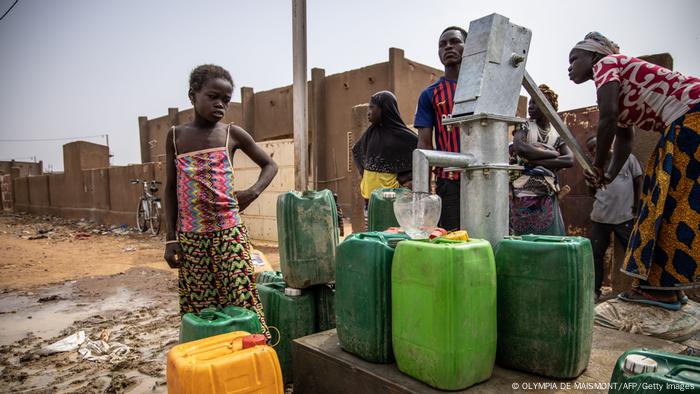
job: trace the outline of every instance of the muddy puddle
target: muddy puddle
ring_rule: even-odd
[[[20,292],[12,291],[0,294],[0,392],[49,393],[121,393],[166,392],[165,377],[165,357],[170,348],[177,344],[179,325],[176,276],[166,271],[142,268],[134,268],[122,274],[71,281]],[[46,354],[42,351],[46,346],[82,330],[89,341],[105,339],[108,344],[123,344],[122,352],[103,360],[89,361],[76,351]]]

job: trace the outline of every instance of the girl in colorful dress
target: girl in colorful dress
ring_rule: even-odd
[[[569,54],[569,77],[577,85],[592,79],[597,89],[599,116],[596,153],[593,171],[586,174],[587,181],[593,186],[602,187],[617,176],[630,154],[634,137],[633,127],[659,133],[660,139],[648,163],[644,177],[639,216],[632,231],[622,270],[636,279],[634,288],[618,297],[627,301],[654,305],[677,311],[686,299],[680,290],[700,287],[700,142],[700,78],[684,75],[633,57],[619,54],[619,47],[598,32],[591,32],[574,47]],[[610,165],[606,165],[612,145],[613,151]]]
[[[179,295],[180,313],[198,313],[202,308],[233,305],[250,309],[257,313],[265,335],[269,337],[262,306],[256,288],[247,230],[238,214],[254,201],[271,182],[277,171],[277,164],[260,148],[246,131],[236,125],[221,123],[231,100],[234,83],[228,71],[216,65],[203,65],[194,69],[190,76],[189,97],[196,113],[193,122],[173,127],[167,135],[165,200],[167,233],[164,258],[171,268],[179,268]],[[234,176],[232,158],[236,150],[240,150],[260,166],[261,172],[257,182],[248,189],[234,192]]]
[[[571,167],[573,163],[572,153],[535,103],[531,99],[527,110],[530,118],[524,127],[516,130],[513,139],[513,147],[516,154],[518,163],[525,166],[523,174],[512,181],[512,193],[510,207],[510,219],[511,233],[515,235],[530,234],[567,235],[559,205],[558,194],[560,190],[557,178],[557,171],[561,168]],[[556,111],[558,108],[558,95],[543,83],[539,88]]]

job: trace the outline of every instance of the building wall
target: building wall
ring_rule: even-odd
[[[264,141],[273,139],[288,138],[293,135],[292,112],[292,86],[286,86],[280,88],[256,93],[254,97],[254,119],[255,129],[253,132],[256,141]]]
[[[17,168],[19,172],[18,171],[18,176],[22,176],[39,175],[43,174],[43,162],[41,161],[37,163],[11,160],[12,161],[0,161],[0,174],[12,174],[12,168]]]

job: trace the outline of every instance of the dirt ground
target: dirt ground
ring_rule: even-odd
[[[177,271],[170,269],[162,259],[163,238],[145,235],[124,227],[96,226],[87,222],[26,215],[1,214],[0,222],[0,392],[52,393],[133,392],[166,392],[165,355],[178,340],[179,318],[177,299]],[[87,341],[82,347],[93,350],[93,355],[103,355],[99,361],[88,361],[76,350],[50,354],[43,350],[46,346],[80,331],[84,332]],[[263,252],[274,269],[280,269],[276,245],[253,242],[254,246]]]

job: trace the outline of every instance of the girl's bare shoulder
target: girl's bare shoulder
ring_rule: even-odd
[[[236,144],[233,146],[240,146],[247,143],[254,142],[251,135],[247,131],[241,127],[234,124],[229,124],[229,133],[233,143]]]

